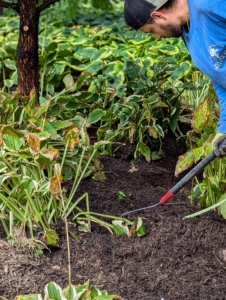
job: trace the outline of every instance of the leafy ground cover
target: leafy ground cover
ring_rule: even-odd
[[[122,213],[158,202],[163,193],[177,182],[174,172],[178,155],[187,151],[178,143],[188,141],[190,150],[177,165],[176,173],[180,173],[211,151],[211,143],[219,111],[208,80],[197,71],[192,64],[181,40],[156,41],[153,37],[129,30],[122,26],[122,16],[102,14],[97,17],[83,14],[78,16],[75,22],[50,21],[47,15],[43,17],[40,29],[39,49],[41,90],[39,100],[32,92],[29,98],[23,98],[14,91],[17,85],[16,48],[18,37],[18,21],[15,17],[2,18],[0,22],[0,73],[2,90],[0,94],[1,122],[0,181],[1,185],[0,202],[0,218],[3,226],[0,230],[0,260],[2,264],[0,283],[0,295],[10,299],[19,294],[42,293],[46,284],[52,280],[63,288],[68,286],[68,257],[65,230],[68,224],[71,241],[72,282],[82,284],[88,280],[101,290],[106,288],[111,294],[119,294],[125,299],[224,299],[225,251],[224,247],[225,221],[216,214],[226,215],[226,205],[224,160],[215,160],[215,165],[206,170],[203,183],[196,182],[196,188],[192,195],[194,199],[199,198],[202,208],[219,205],[218,210],[191,220],[182,218],[200,209],[196,202],[190,203],[188,199],[191,189],[186,188],[177,195],[175,204],[129,215],[126,225],[118,218]],[[193,125],[187,135],[180,130],[184,122]],[[41,255],[43,250],[46,256],[38,260],[26,253],[30,247],[30,252]],[[113,232],[118,234],[124,232],[125,236],[115,236]],[[119,144],[121,140],[126,141],[126,146]],[[17,245],[8,245],[6,241],[13,242]]]
[[[225,254],[225,237],[226,231],[225,220],[221,218],[213,211],[195,218],[182,220],[184,216],[199,210],[195,203],[189,203],[188,197],[191,188],[187,186],[169,202],[183,204],[160,207],[128,216],[132,220],[139,216],[143,217],[148,233],[143,237],[112,236],[107,229],[98,225],[94,226],[92,234],[81,232],[70,223],[70,230],[79,239],[70,238],[71,246],[72,280],[74,284],[81,284],[88,280],[100,289],[105,289],[112,294],[118,294],[125,300],[162,300],[193,299],[214,300],[225,300],[225,275],[226,271]],[[175,166],[178,156],[186,151],[172,136],[164,139],[163,147],[165,155],[161,160],[153,161],[149,164],[143,159],[134,165],[133,155],[134,147],[129,145],[120,148],[113,157],[106,156],[101,160],[105,167],[106,181],[99,181],[89,178],[83,179],[78,192],[79,196],[85,191],[89,192],[91,210],[109,214],[119,215],[122,213],[156,203],[165,192],[179,180],[174,175]],[[58,223],[55,228],[59,234],[59,248],[46,251],[46,256],[38,259],[24,251],[22,242],[20,248],[7,244],[5,234],[1,228],[0,235],[0,295],[10,299],[19,294],[36,293],[43,293],[45,284],[52,280],[62,287],[67,287],[67,253],[64,224]],[[119,190],[129,197],[123,200],[118,198]]]

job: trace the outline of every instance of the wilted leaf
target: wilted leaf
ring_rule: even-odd
[[[38,134],[32,133],[27,133],[26,136],[27,142],[29,146],[31,153],[39,153],[40,149],[40,138]]]
[[[61,198],[61,186],[62,178],[55,176],[51,178],[50,179],[50,192],[54,195],[57,200],[60,200]]]
[[[149,127],[148,129],[149,135],[156,139],[158,138],[158,133],[155,127]]]
[[[80,139],[79,137],[80,131],[80,129],[78,127],[74,126],[69,128],[68,129],[65,136],[66,140],[70,139],[69,140],[69,144],[68,147],[70,151],[73,151],[75,147],[75,145],[79,143]]]
[[[71,74],[69,74],[65,75],[65,77],[63,78],[63,82],[64,82],[66,88],[70,88],[74,86],[75,82],[74,84],[74,80]]]
[[[212,112],[211,112],[208,100],[206,100],[199,104],[199,105],[195,111],[194,112],[193,118],[192,121],[192,125],[195,131],[197,132],[201,132],[205,126],[211,126],[213,122],[212,117]]]
[[[45,148],[42,150],[43,156],[44,154],[47,158],[48,156],[51,161],[56,160],[59,158],[59,150],[55,148],[51,148],[49,149]]]
[[[195,161],[195,157],[194,156],[193,151],[188,151],[186,154],[179,156],[176,166],[175,171],[175,176],[178,176],[179,174],[187,169],[193,165]]]
[[[133,143],[134,141],[134,136],[136,129],[136,125],[134,122],[131,126],[129,134],[129,139],[130,143]]]

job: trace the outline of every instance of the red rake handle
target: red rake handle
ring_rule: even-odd
[[[172,188],[160,199],[160,204],[164,204],[169,200],[185,186],[193,177],[197,175],[212,161],[213,161],[216,156],[215,156],[214,152],[212,152],[201,161],[188,173]]]

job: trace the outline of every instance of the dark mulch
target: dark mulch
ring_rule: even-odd
[[[91,234],[79,232],[71,224],[69,229],[83,239],[83,244],[71,238],[72,280],[74,284],[82,283],[88,280],[100,289],[107,289],[109,293],[116,293],[126,300],[177,300],[182,299],[217,300],[226,299],[226,264],[224,258],[226,251],[226,221],[213,212],[191,219],[183,220],[183,217],[198,210],[198,206],[188,201],[189,189],[188,185],[168,203],[179,202],[185,203],[181,205],[161,206],[152,209],[129,215],[128,218],[133,219],[138,216],[143,217],[147,230],[146,236],[129,238],[124,236],[113,236],[103,227],[94,224]],[[82,182],[78,195],[88,192],[92,211],[114,215],[119,215],[124,212],[157,203],[163,194],[180,179],[174,177],[174,169],[178,156],[186,150],[171,137],[167,137],[164,142],[165,157],[158,161],[154,161],[149,164],[143,160],[136,164],[137,171],[131,172],[133,147],[129,146],[122,147],[114,157],[106,157],[102,159],[108,179],[102,182],[91,179],[86,179]],[[18,294],[43,293],[45,284],[52,280],[64,288],[68,285],[67,266],[67,252],[64,227],[62,222],[55,227],[60,237],[60,248],[46,253],[45,257],[38,259],[6,243],[3,229],[0,228],[0,295],[12,299]],[[132,194],[130,199],[122,201],[118,200],[118,191],[123,191],[126,195]]]

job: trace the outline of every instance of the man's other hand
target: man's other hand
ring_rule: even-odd
[[[222,157],[226,155],[226,134],[222,133],[217,133],[214,138],[212,142],[212,147],[213,151],[216,156],[221,158]],[[221,145],[224,140],[225,142],[225,144],[223,145]]]

